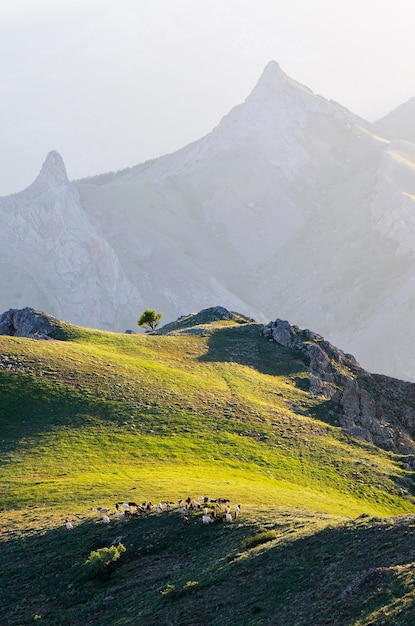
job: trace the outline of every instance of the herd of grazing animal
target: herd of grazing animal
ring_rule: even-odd
[[[196,500],[190,497],[184,499],[179,499],[177,503],[177,511],[180,515],[183,521],[184,525],[190,525],[190,514],[203,512],[201,519],[203,524],[208,524],[218,522],[230,523],[237,519],[241,511],[241,504],[237,504],[234,508],[232,517],[230,500],[226,498],[211,498],[207,496],[201,496]],[[146,514],[153,512],[158,514],[169,513],[175,510],[175,503],[171,501],[161,500],[156,506],[150,501],[146,501],[140,504],[133,502],[119,501],[115,503],[114,518],[111,509],[102,507],[91,507],[91,511],[96,511],[101,518],[103,524],[109,524],[113,521],[121,522],[130,519],[140,519]],[[68,530],[71,530],[75,527],[68,517],[65,521],[65,525]]]

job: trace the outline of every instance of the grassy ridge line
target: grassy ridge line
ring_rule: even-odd
[[[217,482],[219,494],[232,488],[237,500],[280,502],[291,506],[301,501],[312,509],[353,514],[365,510],[382,514],[413,510],[412,504],[400,496],[393,482],[401,472],[390,456],[358,442],[352,442],[338,430],[316,420],[293,414],[288,407],[294,402],[310,409],[320,409],[321,401],[297,387],[294,382],[307,374],[283,351],[275,359],[275,349],[258,337],[259,325],[237,326],[227,323],[216,325],[208,336],[127,336],[69,327],[70,342],[37,342],[15,338],[0,337],[0,351],[10,359],[8,369],[2,373],[4,403],[2,410],[1,435],[5,461],[2,466],[3,507],[71,501],[79,505],[93,497],[113,498],[136,485],[154,497],[167,497],[157,485],[170,483],[167,491],[182,496],[186,493],[211,493],[210,482]],[[184,477],[178,489],[175,485],[176,474]],[[256,488],[246,492],[248,483],[256,484]]]

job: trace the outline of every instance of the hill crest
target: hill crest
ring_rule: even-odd
[[[340,427],[352,436],[402,456],[408,469],[415,468],[415,384],[368,372],[358,364],[353,356],[334,346],[320,335],[308,329],[301,329],[285,320],[277,319],[267,324],[256,323],[253,319],[219,306],[214,306],[180,318],[175,322],[167,324],[148,334],[159,338],[192,335],[215,339],[215,357],[209,357],[210,351],[201,360],[217,359],[219,353],[227,354],[225,361],[242,364],[272,372],[280,361],[300,365],[304,375],[295,377],[295,384],[304,392],[315,398],[321,398],[323,403],[318,415],[325,421]],[[0,316],[0,334],[37,339],[70,339],[76,335],[70,325],[42,312],[27,307],[21,310],[10,309]],[[266,357],[268,361],[240,358],[245,352],[248,339],[259,345],[260,341],[271,341],[276,347],[275,351]],[[295,402],[288,405],[295,414],[313,416],[307,407]],[[230,338],[221,340],[221,332],[231,332],[233,328],[241,330]],[[6,359],[0,365],[10,368],[11,362]]]

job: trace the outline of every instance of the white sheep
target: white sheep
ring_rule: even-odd
[[[107,508],[97,507],[97,509],[96,509],[100,515],[105,515],[110,512],[110,509]]]
[[[225,516],[224,521],[228,522],[232,522],[232,517],[230,513],[226,513]]]
[[[74,528],[72,523],[67,519],[66,518],[66,523],[65,525],[68,530]]]
[[[213,523],[213,519],[209,516],[207,515],[203,515],[202,518],[202,523],[205,524]]]
[[[107,515],[103,515],[102,520],[102,522],[106,524],[110,523],[110,519]]]
[[[239,504],[235,506],[234,513],[234,518],[235,520],[238,516],[240,512],[241,508],[241,504]]]

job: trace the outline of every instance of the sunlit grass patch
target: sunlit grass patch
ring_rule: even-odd
[[[209,615],[209,623],[259,624],[278,614],[283,624],[306,624],[353,615],[353,602],[338,600],[360,574],[356,564],[363,549],[373,569],[410,557],[413,528],[402,531],[385,516],[415,513],[412,495],[398,486],[411,476],[392,454],[351,437],[327,419],[328,401],[308,392],[308,373],[300,358],[261,339],[259,324],[211,323],[206,333],[191,335],[125,335],[63,326],[62,341],[36,342],[20,338],[0,337],[0,346],[6,365],[0,372],[2,398],[0,428],[0,533],[3,563],[9,575],[0,582],[0,603],[10,626],[20,626],[37,618],[40,623],[88,623],[97,618],[102,623],[166,623],[166,606],[173,623],[198,623],[201,615]],[[187,498],[224,498],[242,505],[240,515],[230,523],[202,524],[200,511],[190,512],[187,526],[177,511],[178,499]],[[358,618],[365,621],[408,611],[414,602],[409,596],[410,576],[401,572],[398,604],[385,603],[375,594]],[[110,553],[120,542],[126,549],[108,580],[85,579],[82,566],[92,552]],[[174,501],[173,512],[144,514],[143,519],[118,521],[115,503],[122,501],[147,502]],[[97,509],[108,507],[110,523],[104,525]],[[294,616],[286,609],[294,603],[300,613]],[[322,593],[313,591],[314,578],[321,584]],[[392,576],[387,575],[385,587],[390,593]],[[372,550],[366,543],[368,535],[377,547]],[[66,519],[70,519],[75,528],[66,530]],[[208,609],[220,606],[216,618]],[[176,591],[163,595],[170,585]]]

